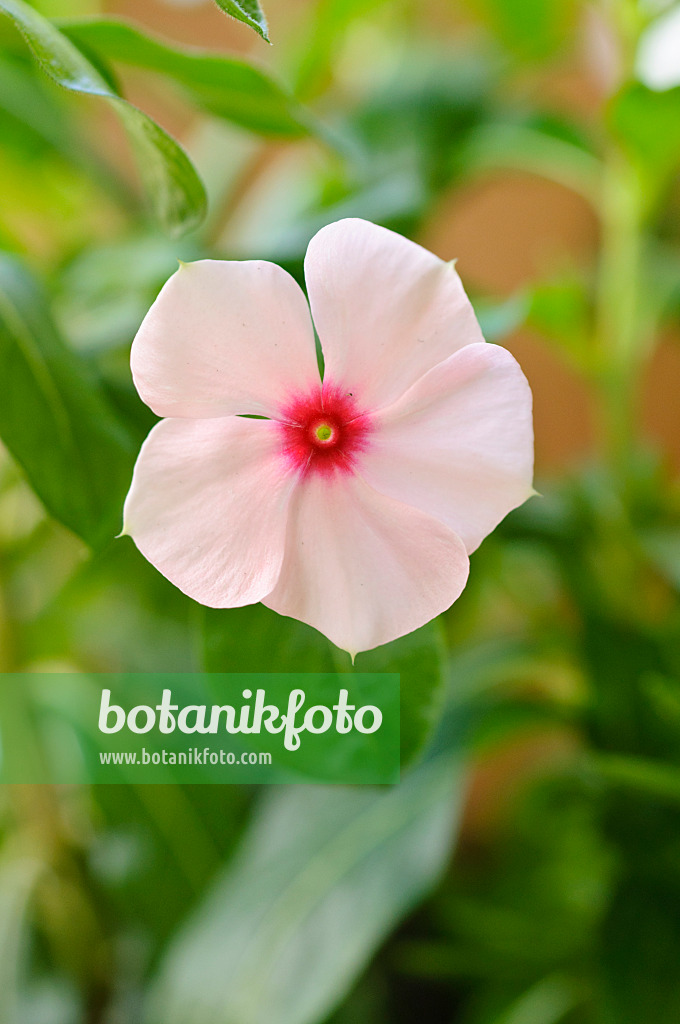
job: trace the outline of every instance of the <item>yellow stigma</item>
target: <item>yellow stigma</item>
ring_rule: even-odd
[[[322,424],[317,427],[315,431],[316,436],[319,441],[325,441],[329,440],[332,436],[333,431],[331,427],[327,424]]]

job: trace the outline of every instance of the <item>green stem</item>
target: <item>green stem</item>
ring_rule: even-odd
[[[598,283],[596,325],[599,377],[601,388],[601,427],[605,452],[615,469],[626,470],[633,442],[636,413],[636,380],[641,355],[640,278],[642,240],[643,198],[637,171],[618,150],[612,149],[605,164],[602,204],[602,241]]]

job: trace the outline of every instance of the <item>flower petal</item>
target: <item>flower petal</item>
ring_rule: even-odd
[[[276,423],[235,417],[209,420],[165,419],[155,426],[141,449],[125,505],[123,532],[131,536],[142,554],[182,591],[203,604],[213,607],[234,607],[256,602],[271,591],[277,581],[283,559],[289,501],[296,475],[287,473],[282,463]]]
[[[362,455],[359,472],[374,489],[422,510],[449,526],[463,541],[470,554],[509,512],[532,495],[533,457],[532,398],[528,382],[512,355],[500,346],[484,344],[465,347],[425,375],[400,400],[374,417],[370,450]]]
[[[324,354],[327,379],[352,391],[365,410],[378,408],[394,401],[429,369],[465,345],[485,341],[454,265],[443,261],[420,246],[391,231],[359,219],[345,219],[325,227],[312,238],[306,255],[305,272],[312,313]]]
[[[467,580],[469,565],[462,541],[445,526],[419,511],[376,492],[358,477],[312,475],[299,485],[290,508],[285,560],[275,589],[262,602],[277,612],[302,620],[325,634],[335,645],[353,654],[385,643],[414,630],[448,608],[461,593]]]
[[[313,328],[305,295],[291,276],[275,264],[262,261],[235,262],[206,260],[183,265],[165,284],[138,331],[132,347],[131,364],[134,381],[141,398],[158,416],[204,418],[240,413],[275,415],[288,393],[318,386],[319,380]]]
[[[657,91],[665,91],[680,85],[680,6],[676,5],[651,23],[641,36],[638,46],[636,62],[637,77],[649,88]]]

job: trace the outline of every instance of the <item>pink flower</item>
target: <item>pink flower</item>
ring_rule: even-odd
[[[403,237],[362,220],[348,219],[326,226],[311,240],[304,265],[311,310],[326,361],[323,383],[318,370],[313,325],[303,292],[285,271],[271,263],[202,261],[182,266],[161,291],[135,338],[130,362],[140,397],[161,417],[142,447],[126,502],[124,528],[147,559],[187,595],[210,607],[237,607],[260,601],[280,613],[305,621],[351,654],[381,645],[419,627],[449,607],[461,593],[468,579],[469,555],[506,514],[532,495],[533,442],[530,387],[515,360],[505,349],[485,343],[455,268]]]

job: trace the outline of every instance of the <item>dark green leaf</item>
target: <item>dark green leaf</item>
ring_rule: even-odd
[[[264,39],[269,43],[267,20],[258,0],[215,0],[218,6],[227,14],[251,27]]]
[[[6,13],[21,32],[43,70],[62,87],[77,93],[102,97],[112,105],[126,129],[137,154],[139,167],[149,197],[159,219],[171,233],[181,233],[197,226],[206,214],[206,198],[203,186],[193,166],[183,149],[148,116],[114,92],[99,72],[62,32],[22,0],[0,0],[0,12]]]
[[[680,946],[680,890],[677,883],[669,885],[668,880],[633,876],[624,880],[620,885],[607,919],[603,935],[604,1011],[601,1019],[623,1024],[639,1024],[643,1021],[652,1021],[656,1024],[675,1024],[680,1018],[680,974],[677,969],[677,957]],[[648,836],[647,841],[653,843],[653,836]]]
[[[212,114],[266,135],[289,137],[301,136],[308,132],[304,111],[287,91],[265,72],[240,60],[200,50],[183,49],[144,34],[131,24],[103,19],[89,19],[83,21],[63,23],[61,27],[64,33],[78,45],[82,45],[104,58],[130,64],[169,76],[189,90],[193,99]]]
[[[203,661],[205,670],[211,672],[287,672],[350,671],[350,657],[336,648],[323,636],[315,630],[295,620],[281,616],[259,604],[237,609],[224,610],[202,609],[203,625]]]
[[[323,635],[296,620],[281,616],[262,605],[226,611],[207,609],[203,610],[204,666],[207,671],[272,672],[352,672],[349,655],[334,647]],[[409,764],[421,751],[442,711],[443,691],[443,641],[438,624],[434,622],[394,642],[357,656],[355,667],[358,672],[400,673],[401,679],[401,752],[402,766]]]
[[[122,502],[130,479],[134,456],[134,445],[112,411],[98,385],[83,362],[64,344],[51,321],[44,297],[27,273],[12,259],[0,253],[0,364],[3,368],[3,397],[0,406],[0,436],[16,460],[21,464],[33,488],[50,513],[93,545],[113,537],[120,528]]]
[[[423,627],[391,643],[356,656],[356,671],[367,672],[386,672],[401,673],[401,753],[402,767],[408,765],[421,753],[443,713],[444,693],[444,681],[443,668],[445,653],[443,634],[437,619]]]
[[[427,764],[391,790],[303,787],[276,788],[266,798],[237,858],[168,951],[152,993],[149,1021],[178,1024],[194,1018],[205,1024],[311,1024],[323,1019],[345,994],[389,931],[434,886],[447,861],[461,804],[461,773],[446,757]]]

